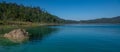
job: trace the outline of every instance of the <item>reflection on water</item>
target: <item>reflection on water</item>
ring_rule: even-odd
[[[57,31],[59,29],[55,28],[51,28],[43,26],[41,27],[39,27],[27,28],[27,32],[28,31],[30,35],[30,39],[28,40],[33,41],[39,41],[43,39],[44,37],[48,36],[52,33]]]
[[[41,41],[44,37],[48,36],[52,33],[57,31],[59,29],[55,28],[50,28],[46,26],[41,26],[37,27],[28,27],[23,29],[27,29],[26,30],[29,34],[29,40],[27,42],[32,42]],[[22,44],[20,43],[16,43],[9,41],[9,40],[2,37],[0,37],[0,46],[10,46],[17,45]],[[0,31],[0,35],[2,36],[6,33],[7,33],[12,30],[16,28],[7,28],[9,29],[5,28],[1,28]],[[25,42],[21,43],[23,44],[25,43]]]
[[[104,25],[105,24],[98,25],[92,24],[94,25],[89,24],[83,25],[85,24],[80,25],[82,24],[79,24],[75,25],[68,25],[56,26],[52,26],[46,27],[48,26],[40,27],[35,27],[23,28],[25,29],[30,33],[30,37],[29,41],[22,44],[12,44],[12,46],[8,46],[8,45],[7,43],[5,47],[3,44],[0,44],[0,52],[120,52],[120,25],[114,24],[112,24],[108,25],[110,24]],[[1,43],[5,42],[2,40],[0,40]],[[5,31],[5,30],[1,32],[7,32],[7,30]]]

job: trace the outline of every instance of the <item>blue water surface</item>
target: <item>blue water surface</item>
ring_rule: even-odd
[[[0,45],[0,52],[120,52],[120,24],[67,24],[69,25],[53,26],[46,26],[50,29],[54,29],[53,30],[49,30],[45,29],[47,31],[42,31],[41,29],[41,31],[38,29],[33,29],[36,30],[34,33],[42,34],[39,32],[44,32],[43,35],[47,32],[51,32],[52,33],[47,33],[47,35],[40,37],[35,37],[33,38],[29,41],[23,44],[16,45],[10,46],[4,46]],[[56,29],[58,30],[55,30]]]

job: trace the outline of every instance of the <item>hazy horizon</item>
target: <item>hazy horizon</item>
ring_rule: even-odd
[[[120,9],[119,11],[120,7],[120,0],[0,0],[0,2],[4,1],[9,2],[20,4],[22,4],[26,6],[37,6],[46,10],[50,13],[52,13],[52,14],[64,19],[73,20],[86,20],[90,19],[103,18],[105,17],[106,18],[118,16],[120,16]]]

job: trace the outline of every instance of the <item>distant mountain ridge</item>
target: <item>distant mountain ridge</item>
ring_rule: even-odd
[[[102,18],[90,20],[80,20],[80,23],[120,23],[120,16],[116,16],[118,17],[106,18]]]

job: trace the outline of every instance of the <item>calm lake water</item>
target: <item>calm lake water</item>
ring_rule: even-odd
[[[69,25],[53,26],[36,27],[26,28],[26,30],[31,34],[31,38],[26,42],[21,44],[13,45],[15,44],[11,45],[6,45],[0,44],[0,52],[120,52],[120,24],[78,24],[80,25],[72,24],[74,25]],[[0,29],[1,33],[0,31],[1,34],[7,31],[1,30]]]

